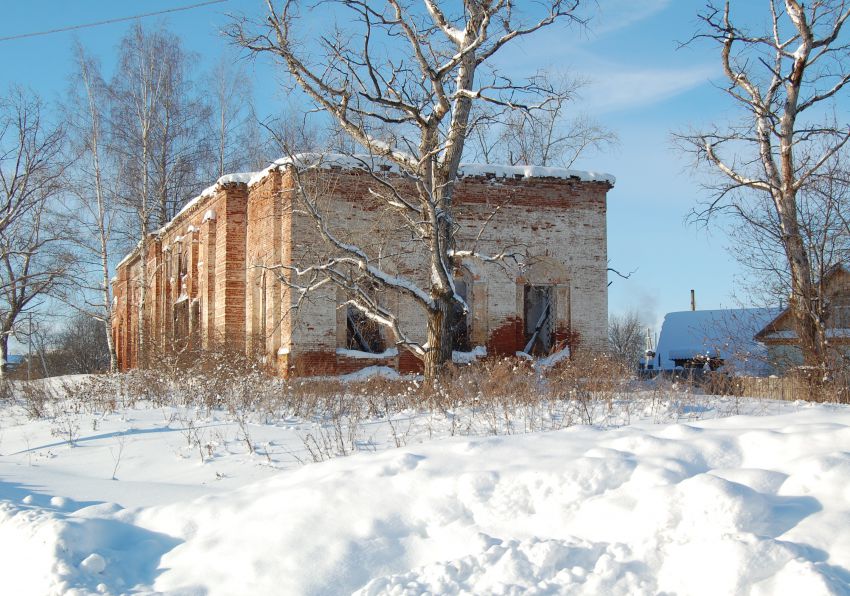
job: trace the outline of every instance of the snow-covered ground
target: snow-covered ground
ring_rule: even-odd
[[[379,415],[354,421],[318,417],[303,419],[267,413],[239,420],[223,412],[142,403],[110,413],[60,407],[51,420],[29,420],[20,406],[2,406],[0,452],[0,594],[32,595],[105,593],[232,594],[778,594],[850,594],[850,407],[635,392],[631,399],[579,408],[595,425],[566,424],[581,420],[568,405],[519,410],[508,416],[481,407],[434,413],[410,410],[389,417]]]

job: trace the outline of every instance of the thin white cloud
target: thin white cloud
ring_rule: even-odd
[[[590,82],[582,91],[582,103],[587,110],[593,113],[605,113],[647,106],[666,100],[704,84],[717,75],[717,67],[713,65],[703,65],[685,68],[612,70],[602,72],[584,73]]]
[[[598,3],[598,7],[591,16],[590,28],[595,36],[600,37],[606,34],[629,26],[634,23],[646,19],[670,6],[671,0],[644,0],[640,1],[630,0],[605,0]]]

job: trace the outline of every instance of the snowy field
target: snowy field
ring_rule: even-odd
[[[0,594],[348,594],[786,594],[791,595],[850,594],[850,407],[637,392],[625,399],[573,409],[570,403],[514,412],[511,417],[470,407],[436,413],[416,410],[355,420],[266,413],[237,419],[223,411],[138,403],[109,412],[56,403],[46,419],[30,420],[21,405],[2,405],[0,448]]]

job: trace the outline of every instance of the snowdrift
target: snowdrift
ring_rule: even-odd
[[[45,494],[37,486],[14,487],[0,481],[0,582],[3,594],[112,594],[154,591],[169,594],[573,594],[848,594],[850,587],[850,408],[819,406],[777,416],[732,418],[673,425],[635,425],[612,430],[578,427],[556,432],[503,437],[454,439],[309,465],[231,491],[150,507],[126,509],[112,503],[82,504]]]

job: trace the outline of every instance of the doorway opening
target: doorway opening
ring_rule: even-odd
[[[553,302],[554,294],[552,285],[526,285],[524,289],[524,336],[525,346],[523,351],[528,354],[537,355],[548,355],[553,348],[554,330],[554,307]]]

